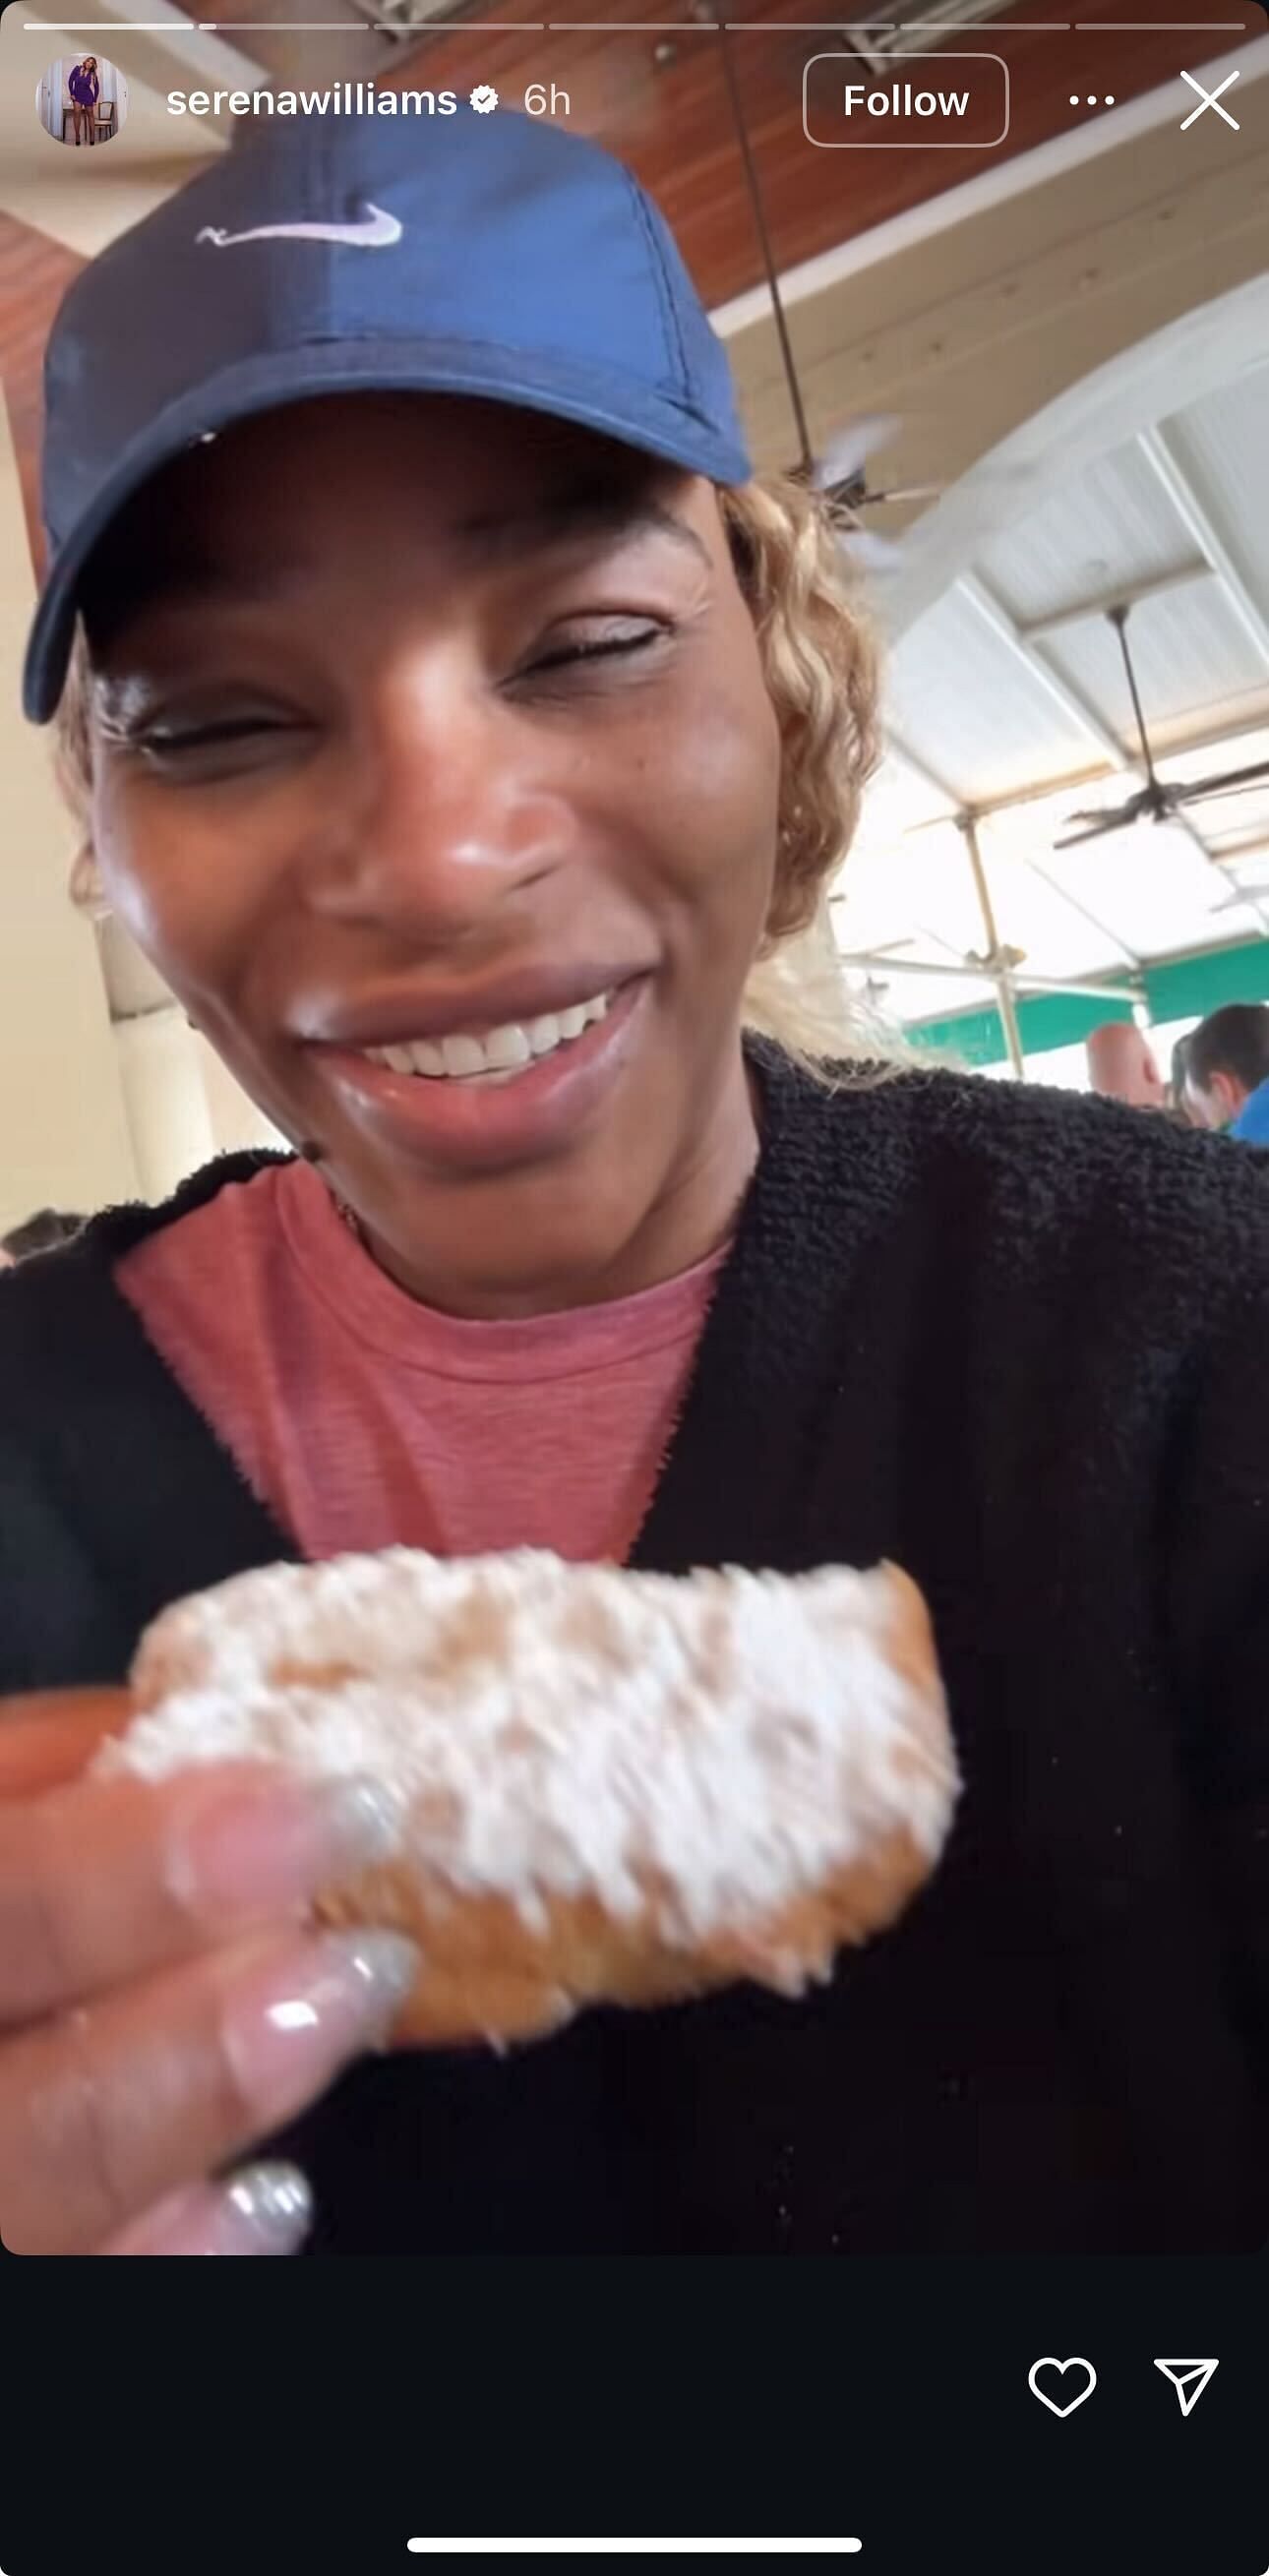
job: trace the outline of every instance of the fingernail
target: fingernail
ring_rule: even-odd
[[[407,1936],[395,1931],[372,1929],[328,1935],[328,1947],[341,1954],[346,1973],[358,1983],[371,2044],[386,2038],[417,1982],[422,1958],[417,1944]]]
[[[261,2125],[277,2126],[321,2091],[348,2058],[383,2044],[419,1974],[419,1951],[403,1935],[374,1929],[328,1933],[307,1940],[288,1963],[275,1957],[237,1975],[228,2004],[224,2043],[243,2099]]]
[[[225,2182],[211,2250],[219,2254],[285,2256],[297,2250],[309,2232],[314,2212],[313,2195],[305,2174],[292,2164],[264,2161],[242,2168]]]
[[[231,1929],[308,1903],[319,1890],[385,1858],[399,1845],[400,1813],[390,1794],[371,1778],[352,1776],[311,1786],[267,1780],[259,1787],[199,1796],[191,1789],[192,1810],[177,1835],[168,1874],[173,1893],[200,1925]]]

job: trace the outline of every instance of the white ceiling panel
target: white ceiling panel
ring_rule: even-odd
[[[1228,888],[1230,899],[1240,893],[1257,901],[1263,914],[1269,904],[1269,840],[1261,848],[1235,860],[1222,863],[1221,874]]]
[[[1142,958],[1158,957],[1222,941],[1255,936],[1262,926],[1251,910],[1217,913],[1231,891],[1224,872],[1206,860],[1183,829],[1144,823],[1070,849],[1054,851],[1041,859],[1046,875],[1104,923]]]
[[[984,803],[1013,793],[1040,779],[1086,768],[1099,755],[1084,726],[1063,710],[1046,688],[1042,676],[995,634],[968,599],[953,591],[907,633],[893,655],[889,671],[888,718],[899,738],[964,800]]]
[[[1125,958],[1114,934],[1098,926],[1091,913],[1068,902],[1062,880],[1033,868],[1020,847],[1009,847],[1000,828],[1003,817],[986,817],[980,827],[980,846],[1000,938],[1006,946],[1023,950],[1026,969],[1045,979],[1115,974],[1124,968]]]
[[[887,753],[866,787],[860,818],[858,839],[886,842],[912,827],[947,814],[949,800],[902,760]]]
[[[1269,508],[1266,501],[1266,426],[1269,421],[1269,363],[1262,361],[1235,382],[1173,417],[1166,427],[1169,446],[1264,615],[1269,619]]]
[[[960,834],[946,824],[910,833],[887,846],[862,843],[853,850],[835,888],[832,909],[839,947],[871,954],[899,942],[909,942],[913,954],[956,961],[985,944],[973,882]]]
[[[1244,768],[1263,762],[1269,764],[1269,725],[1245,730],[1235,738],[1214,747],[1197,746],[1169,754],[1158,762],[1160,774],[1166,778],[1191,780]]]
[[[1135,443],[1108,455],[1063,485],[1042,506],[983,548],[977,567],[1018,623],[1025,624],[1062,613],[1090,597],[1099,597],[1121,585],[1150,579],[1193,559],[1194,545]]]
[[[1218,582],[1193,584],[1143,600],[1131,610],[1126,631],[1148,731],[1162,740],[1168,729],[1190,731],[1201,721],[1219,725],[1269,703],[1269,673]],[[1118,635],[1105,617],[1062,628],[1044,643],[1045,658],[1093,705],[1123,743],[1136,747],[1135,724]]]

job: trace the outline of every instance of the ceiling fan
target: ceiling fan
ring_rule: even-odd
[[[900,546],[893,540],[856,524],[859,514],[882,506],[938,498],[943,486],[928,483],[898,484],[874,489],[869,481],[868,460],[873,453],[889,444],[902,425],[896,415],[870,414],[854,418],[833,435],[820,458],[814,461],[809,479],[842,515],[841,544],[853,562],[874,571],[890,570],[900,559]]]
[[[1157,823],[1170,823],[1188,805],[1243,791],[1259,781],[1269,779],[1269,760],[1194,780],[1162,781],[1157,775],[1126,632],[1129,606],[1121,603],[1105,612],[1117,633],[1135,718],[1147,783],[1117,807],[1076,811],[1066,819],[1082,828],[1054,842],[1055,849],[1066,849],[1147,820]]]
[[[878,573],[892,570],[900,559],[899,544],[859,524],[860,513],[890,504],[937,498],[942,486],[923,483],[872,489],[867,470],[869,457],[892,438],[902,424],[894,415],[872,414],[852,419],[833,435],[823,454],[817,456],[812,446],[753,152],[730,47],[730,31],[720,24],[721,61],[748,196],[761,251],[799,448],[795,477],[827,497],[840,517],[839,542],[851,564]],[[709,0],[693,0],[693,15],[716,22]]]

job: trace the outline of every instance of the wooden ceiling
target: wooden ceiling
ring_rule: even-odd
[[[657,0],[661,23],[626,33],[633,0],[583,0],[567,20],[527,34],[504,26],[519,0],[464,11],[404,44],[375,32],[342,0],[234,0],[234,44],[266,68],[275,82],[373,77],[380,86],[468,89],[480,80],[494,83],[504,105],[520,104],[529,82],[553,82],[569,96],[571,128],[604,141],[636,171],[666,211],[706,303],[714,308],[762,281],[761,250],[731,111],[724,48],[733,67],[776,263],[786,269],[931,198],[1001,160],[1072,130],[1071,91],[1129,101],[1265,31],[1265,0],[1220,0],[1224,26],[1193,33],[1195,0],[1148,0],[1149,26],[1114,26],[1135,4],[1145,18],[1147,0],[1081,0],[1081,28],[1055,34],[1039,27],[1037,0],[1029,0],[973,30],[946,31],[940,48],[993,52],[1005,58],[1012,78],[1009,137],[993,151],[828,151],[808,145],[802,126],[802,71],[811,53],[836,49],[847,25],[869,19],[877,0],[856,0],[830,20],[806,22],[807,0],[736,0],[740,15],[721,33],[706,0]],[[60,296],[81,263],[44,235],[0,215],[0,371],[13,422],[37,563],[40,551],[35,503],[42,347]],[[311,24],[320,11],[332,34],[280,30],[276,22],[287,14]],[[181,0],[187,15],[201,20],[203,0]]]
[[[626,0],[597,0],[584,14],[603,31],[495,35],[491,30],[510,7],[475,14],[460,28],[437,28],[406,59],[374,74],[380,85],[443,87],[465,91],[477,81],[492,82],[504,103],[519,104],[529,81],[552,81],[569,92],[572,125],[604,142],[632,167],[663,207],[707,305],[714,308],[762,280],[761,252],[730,109],[722,49],[729,48],[777,267],[782,271],[1072,127],[1071,90],[1129,100],[1179,75],[1179,70],[1262,34],[1265,13],[1251,0],[1209,9],[1232,27],[1196,37],[1164,25],[1121,32],[1110,23],[1129,17],[1195,22],[1193,0],[1080,0],[1085,33],[1039,32],[1033,22],[1058,15],[1042,0],[1028,0],[973,33],[948,32],[939,49],[997,53],[1011,75],[1011,131],[995,150],[826,150],[808,144],[802,125],[802,76],[807,59],[840,43],[842,28],[885,15],[884,0],[859,0],[836,14],[802,0],[741,0],[735,13],[704,7],[706,21],[725,14],[735,33],[697,22],[689,0],[675,0],[663,17],[681,24],[677,32],[618,34],[612,25],[640,15]]]

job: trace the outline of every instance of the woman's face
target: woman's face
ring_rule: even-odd
[[[94,665],[94,841],[111,903],[240,1082],[285,1134],[312,1145],[388,1268],[417,1293],[479,1313],[607,1294],[642,1280],[639,1248],[753,1143],[737,1032],[742,986],[764,931],[774,870],[781,746],[712,488],[559,423],[473,401],[369,395],[275,411],[195,451],[140,497],[101,559],[86,612]],[[418,1042],[432,1072],[376,1064],[363,1050]],[[559,1015],[591,1002],[604,1011],[575,1038]]]

